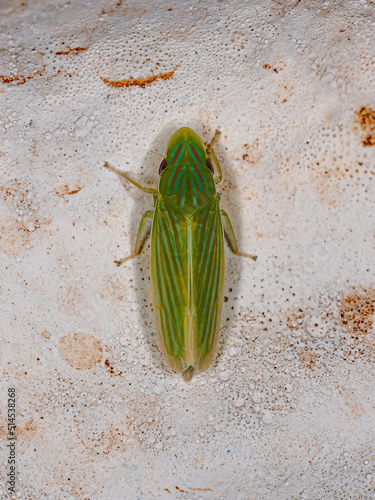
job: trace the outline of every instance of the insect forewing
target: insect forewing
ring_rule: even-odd
[[[155,207],[151,238],[151,283],[152,287],[154,315],[159,341],[163,354],[168,363],[174,370],[181,371],[186,369],[184,358],[186,313],[188,306],[188,258],[187,254],[188,244],[188,222],[176,205],[167,198],[160,198]]]
[[[156,205],[152,231],[151,254],[151,276],[154,304],[154,314],[159,340],[165,359],[174,370],[183,371],[191,367],[205,369],[210,363],[216,347],[221,316],[223,297],[224,263],[223,234],[221,218],[217,198],[211,198],[195,212],[193,216],[189,217],[167,198],[161,198]]]
[[[216,349],[221,319],[224,286],[224,274],[225,264],[224,260],[223,227],[217,198],[212,198],[194,213],[192,230],[193,242],[193,277],[194,281],[193,294],[193,299],[195,310],[195,326],[199,359],[196,367],[201,370],[207,368],[211,361]]]

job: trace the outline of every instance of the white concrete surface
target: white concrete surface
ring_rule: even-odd
[[[134,1],[1,0],[0,5],[0,147],[1,377],[0,422],[1,439],[0,498],[6,498],[6,419],[7,389],[15,386],[17,393],[17,498],[34,500],[223,499],[320,499],[375,499],[374,324],[375,83],[374,6],[371,1]],[[102,167],[105,159],[147,185],[156,186],[158,166],[170,135],[181,126],[190,126],[208,142],[217,127],[223,132],[216,149],[223,167],[222,204],[232,218],[241,250],[258,254],[256,264],[227,253],[226,298],[219,349],[214,365],[188,382],[165,366],[158,348],[152,316],[149,282],[149,250],[118,269],[112,261],[131,253],[142,212],[152,206],[152,199]],[[107,82],[163,75],[146,86],[110,87]]]

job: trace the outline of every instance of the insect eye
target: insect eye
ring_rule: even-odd
[[[167,162],[165,158],[164,157],[160,165],[158,173],[159,173],[160,176],[162,172],[166,167],[167,165]]]
[[[214,173],[214,169],[211,161],[208,157],[206,161],[206,166],[209,168],[212,173]]]

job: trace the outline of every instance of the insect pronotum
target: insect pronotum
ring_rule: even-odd
[[[188,128],[181,128],[170,137],[165,155],[159,167],[160,178],[158,189],[143,187],[127,174],[119,171],[105,163],[105,167],[109,168],[154,197],[154,208],[145,212],[142,217],[133,253],[120,261],[115,261],[118,265],[140,253],[146,219],[152,217],[151,242],[151,280],[154,315],[159,342],[164,358],[173,370],[184,372],[188,381],[194,369],[202,370],[208,367],[214,356],[219,334],[223,302],[225,261],[224,256],[224,234],[222,218],[226,222],[229,245],[234,253],[256,260],[256,256],[248,255],[238,251],[235,235],[228,214],[219,207],[220,196],[215,189],[222,178],[222,172],[213,147],[220,133],[216,131],[213,139],[206,149],[198,134]],[[216,177],[213,166],[218,170]]]

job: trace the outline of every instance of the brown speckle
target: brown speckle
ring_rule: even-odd
[[[313,370],[314,370],[317,361],[317,357],[310,347],[306,347],[305,349],[300,349],[299,354],[299,361],[304,364],[305,364],[308,369]]]
[[[114,370],[112,365],[108,359],[106,359],[104,363],[109,369],[108,372],[112,375],[122,376],[122,372],[121,371],[117,373]]]
[[[101,15],[118,15],[122,16],[126,12],[126,16],[135,16],[133,15],[139,16],[147,11],[146,9],[135,6],[129,6],[128,3],[121,0],[109,0],[104,6],[101,10]]]
[[[72,333],[60,339],[59,344],[60,356],[72,367],[81,370],[89,369],[95,364],[100,362],[102,358],[102,348],[100,342],[93,335],[80,332],[76,333]]]
[[[47,77],[42,77],[47,81],[49,81],[56,77],[65,76],[71,78],[74,74],[75,76],[75,72],[70,73],[64,70],[59,69],[56,72],[51,75]]]
[[[29,232],[25,231],[21,223],[14,218],[8,217],[10,218],[3,218],[0,225],[0,252],[4,253],[8,255],[17,255],[22,252],[26,245],[30,245],[30,241]]]
[[[339,308],[341,325],[348,333],[355,336],[367,334],[372,329],[373,323],[373,315],[375,311],[375,290],[371,288],[367,289],[353,288],[343,299]],[[360,340],[358,336],[356,340]]]
[[[350,156],[345,149],[336,153],[334,152],[335,148],[345,147],[340,138],[344,131],[341,124],[329,125],[329,133],[331,137],[331,142],[326,150],[320,147],[321,141],[325,141],[325,135],[328,131],[323,129],[319,132],[317,139],[308,143],[309,148],[316,148],[316,152],[315,157],[308,166],[308,170],[311,184],[320,203],[333,206],[343,206],[351,199],[358,189],[361,171],[366,168],[351,160]],[[358,165],[363,168],[358,170]]]
[[[269,64],[265,64],[264,63],[263,68],[268,70],[272,70],[276,73],[279,73],[280,69],[271,67]]]
[[[289,84],[287,85],[283,84],[285,85],[279,85],[278,88],[277,92],[275,92],[274,97],[274,104],[279,105],[284,103],[287,102],[294,93],[294,86]]]
[[[363,146],[375,146],[375,110],[371,109],[367,107],[362,107],[356,114],[355,119],[355,123],[360,126],[361,130],[362,130],[362,134],[361,138]]]
[[[291,330],[296,329],[303,328],[303,321],[306,315],[307,315],[307,311],[305,311],[301,308],[296,308],[296,309],[289,311],[286,317],[286,321],[288,328],[293,329]]]
[[[118,300],[120,301],[124,300],[125,294],[124,287],[120,279],[116,279],[111,276],[107,276],[105,280],[104,285],[99,292],[101,298],[105,300],[112,299]]]
[[[245,143],[241,148],[237,157],[236,156],[234,160],[246,162],[252,165],[254,165],[259,162],[263,155],[259,150],[259,140],[255,139],[251,144]]]
[[[47,339],[51,338],[51,334],[52,336],[51,332],[49,332],[45,330],[44,330],[41,335],[45,338]]]

